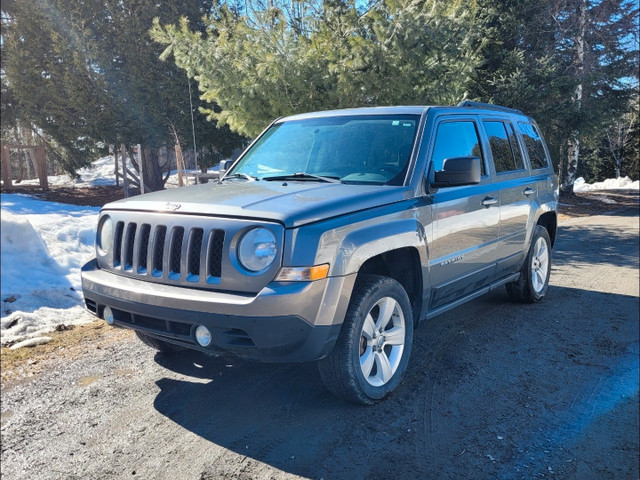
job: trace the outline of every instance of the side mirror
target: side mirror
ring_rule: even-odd
[[[481,159],[478,157],[455,157],[445,159],[443,163],[442,170],[434,172],[434,181],[430,182],[430,186],[435,188],[461,186],[479,184],[481,177]]]
[[[218,170],[219,174],[219,178],[222,178],[228,169],[233,163],[233,161],[231,160],[224,160],[220,161]]]

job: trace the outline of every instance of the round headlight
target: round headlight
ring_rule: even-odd
[[[99,252],[103,255],[107,254],[111,247],[113,240],[113,222],[109,216],[104,216],[101,220],[98,227],[97,241],[97,245]]]
[[[258,227],[247,232],[240,241],[238,249],[238,259],[244,268],[255,272],[263,270],[269,267],[273,262],[276,256],[277,249],[275,235],[269,230],[262,227]]]

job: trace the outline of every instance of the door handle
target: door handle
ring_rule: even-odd
[[[524,190],[524,195],[528,196],[533,194],[535,193],[535,189],[529,187]]]
[[[482,205],[486,207],[497,204],[499,200],[493,197],[485,197],[482,201]]]

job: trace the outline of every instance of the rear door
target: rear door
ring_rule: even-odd
[[[533,221],[533,203],[536,197],[536,183],[532,179],[523,155],[521,146],[515,131],[515,125],[507,118],[491,116],[482,118],[482,124],[486,133],[493,165],[495,169],[495,184],[499,190],[500,208],[500,226],[499,231],[500,247],[497,252],[497,271],[499,277],[518,271],[524,256],[528,227]]]
[[[449,304],[487,285],[494,278],[499,220],[499,194],[491,178],[476,116],[465,116],[449,115],[437,118],[433,130],[433,136],[430,140],[431,147],[427,167],[429,174],[442,168],[443,161],[448,158],[467,156],[479,156],[482,160],[482,177],[479,185],[443,188],[431,194],[433,218],[430,242],[430,270],[431,290],[430,311]]]

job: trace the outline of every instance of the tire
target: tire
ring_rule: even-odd
[[[551,269],[551,243],[549,235],[547,231],[544,227],[538,225],[535,229],[528,254],[522,267],[518,281],[507,283],[506,286],[507,292],[512,299],[526,303],[532,303],[537,302],[543,298],[546,293],[548,288]]]
[[[155,338],[147,335],[136,330],[135,333],[140,340],[148,346],[153,348],[157,350],[162,353],[173,353],[178,352],[184,350],[184,348]]]
[[[390,278],[376,275],[364,275],[356,284],[342,328],[333,350],[328,357],[317,362],[320,375],[327,389],[335,395],[352,402],[369,405],[381,400],[398,386],[407,367],[413,338],[413,317],[409,299],[405,290],[398,282]]]

